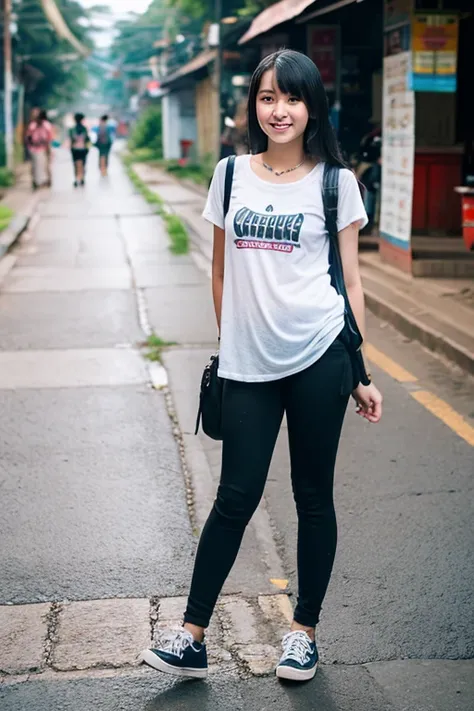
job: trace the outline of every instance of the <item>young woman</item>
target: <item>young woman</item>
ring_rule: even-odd
[[[86,161],[90,145],[90,138],[86,127],[83,122],[85,117],[83,113],[77,113],[74,117],[75,125],[71,128],[69,133],[70,139],[72,157],[74,165],[74,187],[84,186],[85,182],[85,169]]]
[[[310,59],[295,51],[283,50],[265,58],[254,72],[249,91],[248,119],[251,154],[236,158],[229,213],[223,218],[225,160],[217,164],[204,214],[214,225],[213,292],[217,321],[221,338],[219,375],[225,379],[223,403],[223,446],[221,478],[215,503],[200,539],[183,628],[169,634],[158,647],[142,652],[142,660],[156,669],[182,676],[206,676],[207,664],[204,634],[219,594],[235,560],[246,527],[262,496],[272,455],[284,413],[287,417],[293,490],[298,517],[298,598],[291,629],[283,639],[283,652],[276,670],[277,677],[302,680],[314,677],[318,659],[315,632],[335,557],[337,529],[333,500],[333,475],[340,433],[352,385],[349,354],[338,337],[344,325],[344,301],[332,287],[328,273],[329,238],[326,232],[322,196],[322,175],[325,161],[339,167],[338,235],[347,291],[360,328],[364,332],[364,300],[358,264],[358,232],[367,220],[357,180],[351,171],[345,168],[328,118],[328,105],[319,72]],[[380,420],[382,397],[373,383],[359,386],[352,393],[359,413],[373,424]]]

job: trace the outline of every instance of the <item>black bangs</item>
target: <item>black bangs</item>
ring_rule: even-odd
[[[263,74],[269,70],[275,70],[276,80],[281,92],[301,99],[308,109],[309,119],[304,135],[303,147],[307,156],[342,167],[346,167],[341,154],[334,131],[329,119],[329,110],[327,98],[319,71],[314,63],[305,54],[291,50],[283,49],[264,58],[257,67],[250,82],[248,105],[248,125],[250,152],[256,154],[266,152],[268,144],[268,138],[258,122],[256,109],[258,92]]]
[[[275,77],[277,81],[278,87],[283,94],[288,94],[306,102],[306,98],[303,94],[304,80],[301,74],[301,67],[297,62],[291,61],[292,57],[282,54],[276,60],[274,65],[275,73]]]

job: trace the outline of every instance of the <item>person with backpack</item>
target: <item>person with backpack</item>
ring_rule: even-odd
[[[72,157],[74,165],[74,174],[75,178],[74,183],[74,187],[84,186],[85,182],[85,169],[86,161],[90,145],[90,138],[87,129],[84,124],[84,114],[80,113],[76,113],[74,117],[75,125],[71,128],[69,133]]]
[[[97,132],[97,138],[96,143],[99,153],[99,166],[102,176],[107,176],[109,156],[113,142],[113,128],[109,123],[109,119],[108,115],[103,115],[100,120]]]
[[[337,530],[333,496],[334,468],[344,416],[351,393],[358,413],[370,423],[380,422],[383,398],[367,373],[359,347],[365,330],[364,299],[358,261],[358,232],[368,222],[356,176],[344,164],[329,118],[327,99],[318,69],[308,57],[295,51],[282,50],[264,58],[254,72],[249,89],[248,122],[251,154],[221,160],[216,167],[203,217],[214,225],[212,286],[220,343],[218,376],[223,380],[221,407],[222,469],[216,499],[199,541],[189,595],[181,629],[167,632],[152,648],[142,651],[141,660],[159,671],[181,676],[205,677],[207,673],[205,634],[218,597],[238,553],[245,529],[260,501],[284,413],[287,420],[293,490],[298,518],[298,595],[292,625],[282,641],[282,654],[275,671],[279,678],[301,681],[313,678],[318,662],[315,631],[331,574],[336,550]]]
[[[53,137],[52,127],[47,118],[46,110],[38,109],[35,114],[32,114],[32,119],[28,126],[26,134],[26,144],[30,155],[32,170],[32,186],[35,191],[39,187],[51,185],[51,172],[50,168],[51,152],[51,144]]]

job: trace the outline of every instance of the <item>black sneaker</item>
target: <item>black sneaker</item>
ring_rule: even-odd
[[[282,640],[283,654],[276,668],[276,674],[279,678],[297,681],[305,681],[313,678],[316,672],[318,663],[318,652],[316,643],[312,641],[305,631],[299,630],[286,634]]]
[[[161,639],[157,648],[151,648],[143,651],[140,656],[140,661],[160,671],[174,675],[188,677],[204,678],[207,676],[208,668],[206,647],[204,643],[196,642],[190,632],[184,629],[179,629],[168,634]]]

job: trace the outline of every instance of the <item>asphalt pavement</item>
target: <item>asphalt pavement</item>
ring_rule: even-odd
[[[302,686],[280,685],[269,672],[280,629],[268,622],[268,605],[284,606],[296,596],[296,520],[291,495],[285,427],[277,445],[264,501],[249,527],[210,636],[214,644],[209,683],[176,682],[134,665],[134,645],[180,614],[189,582],[198,532],[211,505],[219,473],[220,445],[193,433],[200,372],[216,342],[208,275],[197,268],[192,255],[172,256],[161,220],[132,188],[116,156],[106,180],[91,163],[86,188],[74,190],[68,155],[56,154],[53,189],[42,194],[37,217],[13,253],[16,261],[0,286],[0,390],[2,457],[1,484],[0,616],[3,653],[0,657],[0,703],[4,711],[112,709],[288,710],[357,711],[471,711],[474,692],[472,457],[472,380],[374,317],[368,319],[374,375],[385,396],[385,419],[377,428],[364,423],[349,408],[335,477],[340,546],[318,633],[323,663],[314,682]],[[156,390],[141,346],[149,331],[174,344],[163,353],[169,388]]]

